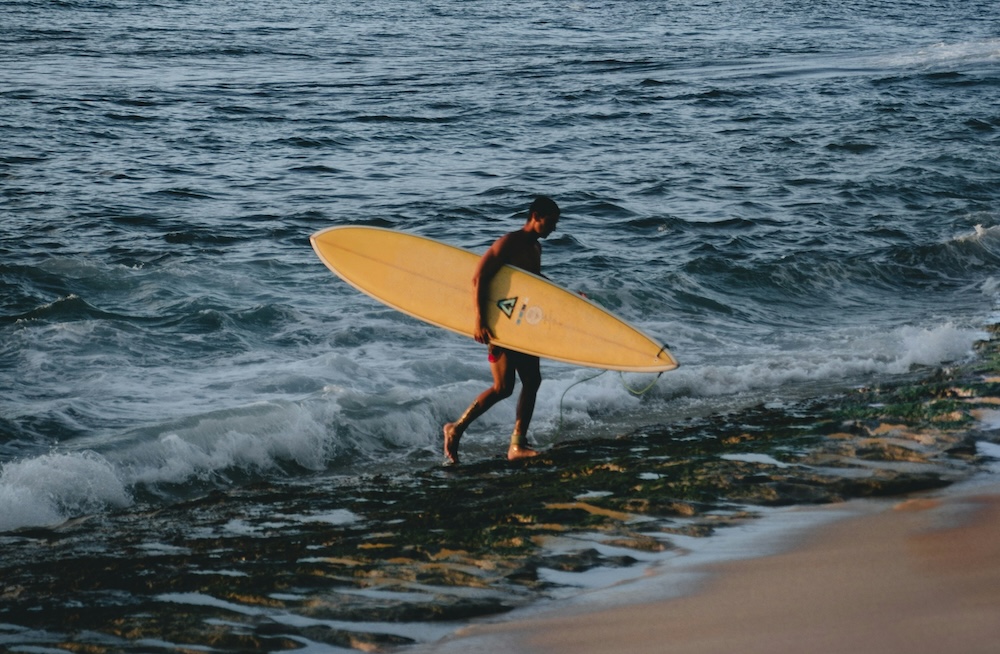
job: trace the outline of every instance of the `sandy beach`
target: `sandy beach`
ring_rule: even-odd
[[[880,508],[812,530],[790,549],[774,555],[710,565],[708,579],[694,592],[676,599],[537,617],[471,627],[430,649],[436,652],[472,652],[503,651],[581,654],[668,652],[675,654],[701,654],[726,652],[779,654],[808,652],[817,654],[877,652],[883,654],[959,652],[966,654],[1000,652],[1000,485],[978,486],[880,504]]]

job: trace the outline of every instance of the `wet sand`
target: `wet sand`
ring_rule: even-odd
[[[474,626],[432,648],[436,652],[474,652],[503,651],[587,654],[667,652],[673,654],[730,653],[751,654],[822,653],[936,654],[947,651],[967,654],[1000,652],[1000,484],[881,504],[879,510],[826,525],[808,534],[791,549],[775,555],[711,565],[708,580],[690,595],[675,599]]]

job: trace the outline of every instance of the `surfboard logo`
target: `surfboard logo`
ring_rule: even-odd
[[[512,298],[508,298],[502,299],[497,302],[497,306],[504,315],[506,315],[508,319],[512,318],[518,300],[517,296]]]
[[[527,311],[523,311],[524,315],[524,320],[530,325],[538,325],[542,320],[544,316],[542,309],[537,306],[527,307]]]

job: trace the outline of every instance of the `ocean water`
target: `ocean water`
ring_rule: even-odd
[[[540,445],[833,392],[970,357],[1000,299],[1000,3],[935,0],[614,1],[245,1],[3,0],[0,14],[0,531],[55,527],[68,519],[155,507],[254,482],[439,466],[441,431],[490,381],[483,346],[398,315],[330,275],[309,248],[309,234],[336,224],[376,225],[431,236],[478,252],[521,223],[534,194],[550,194],[564,210],[560,228],[544,245],[543,271],[666,341],[682,364],[639,398],[627,390],[653,380],[547,363],[531,436]],[[501,455],[513,421],[512,399],[483,416],[463,441],[463,456],[474,461]]]

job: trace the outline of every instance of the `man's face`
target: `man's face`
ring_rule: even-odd
[[[543,216],[536,218],[540,224],[539,233],[542,238],[547,238],[556,228],[559,220],[558,216],[543,215]]]

